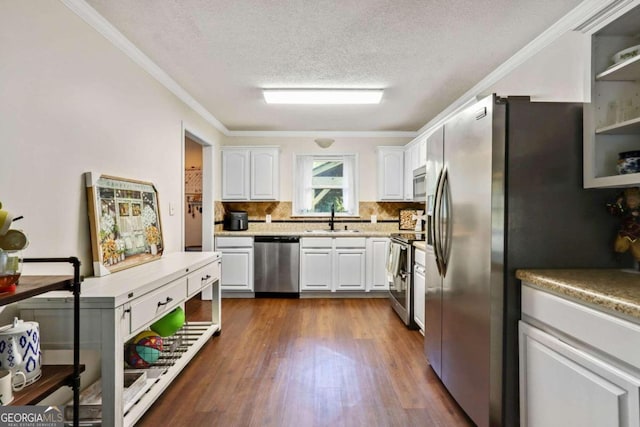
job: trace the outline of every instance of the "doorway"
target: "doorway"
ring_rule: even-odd
[[[185,251],[214,251],[214,245],[213,231],[214,225],[214,144],[191,132],[183,121],[182,126],[182,145],[183,195],[182,218],[183,225],[182,236],[182,246]],[[202,299],[211,300],[212,296],[210,287],[202,291]]]
[[[203,178],[202,180],[203,149],[202,145],[195,141],[187,134],[185,134],[184,143],[184,157],[185,169],[184,192],[184,251],[202,251],[202,205],[202,190]]]

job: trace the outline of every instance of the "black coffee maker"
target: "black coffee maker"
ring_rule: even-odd
[[[224,218],[223,229],[230,231],[242,231],[248,229],[248,216],[246,211],[229,211],[225,213]]]

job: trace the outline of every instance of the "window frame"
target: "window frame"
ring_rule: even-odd
[[[293,160],[292,213],[292,217],[326,217],[330,216],[330,212],[310,212],[308,213],[302,212],[300,207],[304,189],[299,179],[299,169],[302,157],[310,157],[314,161],[341,160],[345,164],[352,159],[353,165],[353,189],[351,190],[353,201],[353,210],[350,212],[336,212],[335,217],[359,217],[359,172],[358,153],[334,153],[330,154],[310,153],[294,153]],[[345,189],[345,183],[340,187],[331,187]]]

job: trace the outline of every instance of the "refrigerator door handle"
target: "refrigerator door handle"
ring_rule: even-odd
[[[441,197],[442,200],[441,205],[442,211],[440,214],[440,222],[441,234],[439,239],[442,270],[442,276],[445,277],[448,268],[451,251],[452,235],[451,236],[452,222],[452,201],[450,183],[447,169],[443,170]]]
[[[437,268],[440,276],[444,278],[444,274],[442,260],[441,231],[441,219],[442,197],[442,189],[444,169],[440,171],[437,181],[434,205],[434,213],[432,231],[432,239]]]

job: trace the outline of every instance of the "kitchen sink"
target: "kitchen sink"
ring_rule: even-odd
[[[349,230],[337,229],[333,230],[327,229],[316,229],[314,230],[306,230],[305,233],[315,233],[319,234],[334,233],[358,233],[361,231],[359,230],[355,230],[351,229]]]

